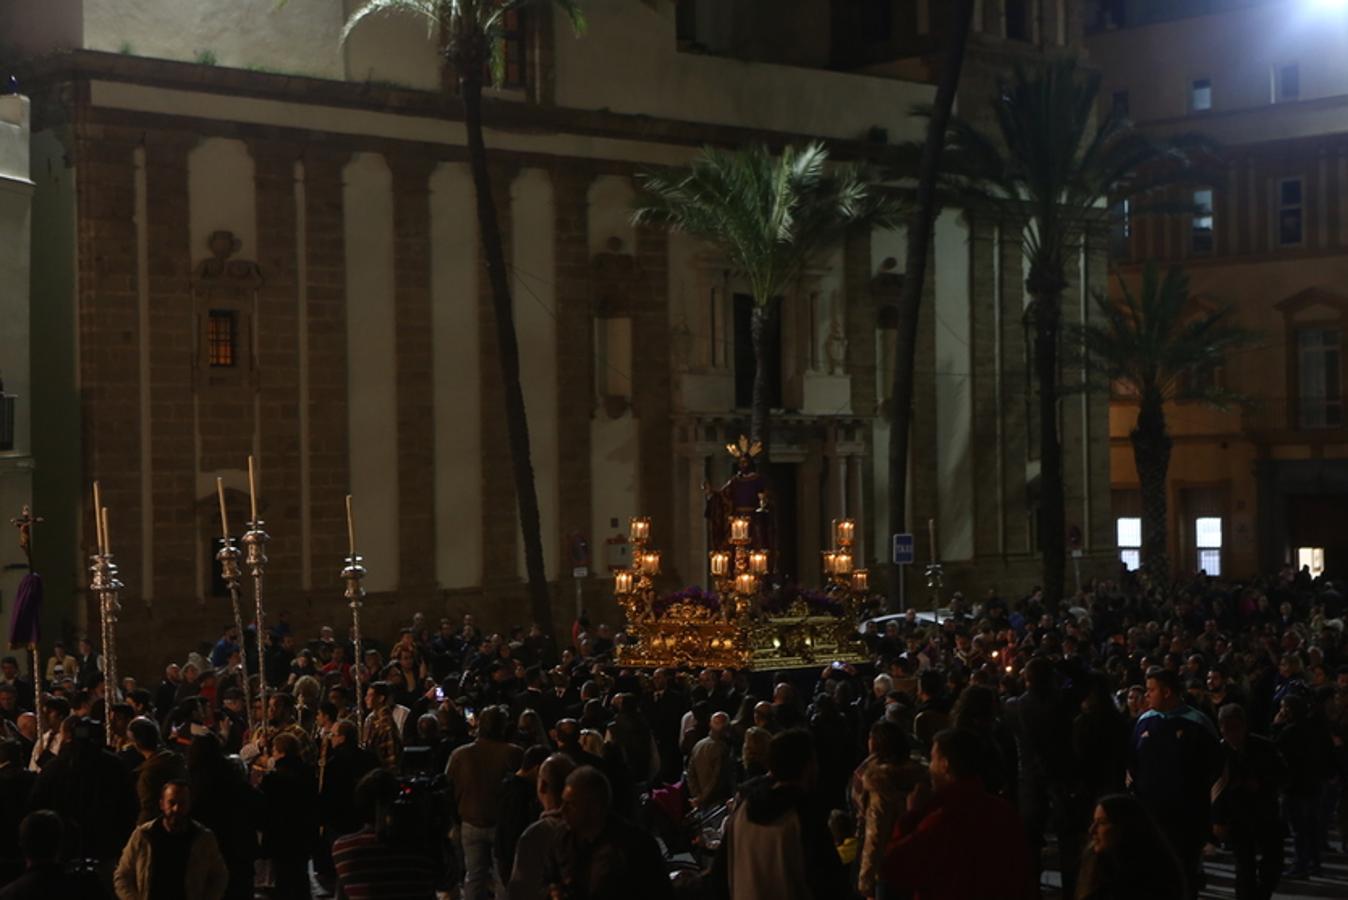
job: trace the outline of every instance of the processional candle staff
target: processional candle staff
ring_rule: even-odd
[[[353,670],[356,694],[355,707],[359,720],[363,701],[362,676],[364,667],[360,614],[365,594],[361,581],[367,573],[362,559],[356,552],[356,544],[352,496],[348,494],[345,501],[347,522],[349,551],[341,576],[346,583],[345,595],[352,612],[353,651],[354,655]],[[358,729],[358,742],[364,746],[364,724],[361,720]]]
[[[221,547],[216,556],[221,566],[221,574],[229,592],[235,626],[239,641],[241,679],[244,696],[247,726],[251,735],[255,728],[251,686],[246,661],[246,651],[243,645],[244,635],[240,604],[240,583],[241,571],[239,563],[240,553],[230,533],[222,479],[217,477],[216,482],[221,524]],[[259,669],[263,660],[259,655]]]
[[[117,681],[116,634],[117,616],[120,610],[119,593],[123,585],[117,577],[118,569],[112,561],[107,508],[101,505],[101,493],[99,483],[94,482],[94,505],[97,545],[97,552],[92,557],[90,590],[99,596],[101,635],[103,646],[106,697],[109,704],[116,702]],[[111,715],[104,715],[105,740],[110,747],[113,740]]]
[[[258,698],[263,702],[263,724],[264,730],[267,716],[267,689],[265,673],[265,634],[263,593],[265,569],[267,562],[265,549],[270,537],[263,528],[264,522],[258,518],[256,481],[254,459],[251,454],[248,458],[248,471],[250,506],[249,530],[241,537],[245,548],[245,563],[248,567],[253,580],[255,607],[258,672]]]

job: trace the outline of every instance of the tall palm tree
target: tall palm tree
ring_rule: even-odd
[[[504,32],[508,14],[551,6],[566,14],[577,33],[584,31],[585,21],[579,5],[571,0],[371,0],[348,18],[341,37],[344,42],[361,23],[374,15],[413,15],[426,21],[429,32],[442,40],[440,51],[456,73],[464,110],[470,168],[475,188],[479,233],[492,294],[507,427],[522,536],[532,616],[551,641],[555,641],[550,593],[544,563],[539,507],[531,455],[527,416],[520,376],[519,351],[512,300],[496,208],[493,199],[483,132],[482,92],[489,73],[493,82],[500,82],[504,68]]]
[[[1133,198],[1176,183],[1202,183],[1206,174],[1192,152],[1207,147],[1204,141],[1186,136],[1158,142],[1138,132],[1117,107],[1096,113],[1100,74],[1083,69],[1073,58],[1062,58],[1027,68],[1017,66],[1011,78],[1002,84],[990,107],[994,129],[985,131],[963,117],[953,117],[948,132],[948,163],[941,180],[963,207],[988,211],[995,219],[1023,226],[1021,232],[1028,269],[1025,282],[1031,302],[1027,315],[1034,328],[1033,365],[1038,394],[1041,493],[1038,536],[1042,557],[1044,599],[1053,610],[1063,598],[1066,531],[1062,452],[1058,419],[1062,295],[1086,229],[1100,218],[1105,202]]]
[[[734,151],[705,147],[688,169],[642,173],[639,177],[640,192],[633,215],[634,223],[681,231],[712,246],[724,257],[728,267],[746,280],[752,299],[751,334],[755,360],[750,429],[752,439],[769,446],[769,360],[773,359],[768,343],[780,314],[780,301],[807,268],[816,263],[852,229],[895,226],[900,220],[900,205],[894,197],[880,189],[867,171],[852,165],[827,166],[828,152],[822,144],[812,143],[801,149],[789,146],[776,156],[763,146]]]
[[[1155,262],[1145,266],[1138,295],[1120,278],[1120,298],[1116,301],[1099,294],[1095,298],[1100,318],[1075,329],[1085,354],[1086,366],[1139,401],[1138,417],[1130,436],[1142,494],[1143,566],[1154,581],[1168,580],[1171,571],[1167,555],[1167,504],[1166,479],[1172,444],[1166,425],[1165,404],[1177,400],[1197,401],[1223,407],[1241,399],[1210,377],[1229,353],[1252,342],[1254,335],[1232,323],[1232,308],[1202,309],[1190,295],[1188,276],[1178,267],[1170,267],[1162,278]]]
[[[962,71],[972,21],[974,0],[958,0],[948,6],[951,24],[949,44],[933,104],[928,115],[927,133],[918,164],[916,202],[906,236],[906,265],[898,310],[895,361],[890,401],[891,429],[888,464],[890,493],[890,528],[892,535],[907,532],[907,497],[917,334],[928,253],[937,207],[937,190],[946,136]],[[888,602],[891,611],[899,611],[904,569],[896,565],[889,583]]]

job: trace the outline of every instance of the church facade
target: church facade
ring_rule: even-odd
[[[94,526],[87,491],[99,479],[123,582],[122,654],[158,664],[229,618],[212,553],[220,531],[214,484],[222,478],[231,523],[247,518],[246,457],[257,458],[260,513],[268,531],[267,605],[303,629],[347,621],[339,576],[347,544],[343,496],[353,494],[360,552],[367,558],[368,628],[378,633],[422,610],[428,617],[472,611],[494,628],[528,620],[489,289],[481,265],[461,110],[448,73],[421,23],[378,20],[339,43],[345,4],[316,0],[233,4],[228,21],[170,0],[136,0],[113,16],[93,2],[0,3],[7,32],[33,62],[36,256],[34,278],[34,493],[55,558],[48,566],[52,614],[77,629]],[[838,66],[841,22],[784,22],[794,41],[738,40],[747,24],[715,13],[717,4],[593,0],[584,36],[545,15],[517,22],[508,40],[508,81],[487,102],[487,141],[512,282],[548,572],[559,623],[584,604],[598,620],[615,620],[608,569],[630,516],[650,515],[671,586],[706,581],[705,481],[720,485],[732,471],[724,446],[747,428],[748,292],[721,259],[685,238],[629,224],[637,172],[686,163],[701,145],[828,141],[838,157],[883,161],[887,145],[922,137],[911,107],[928,100],[941,37],[928,13],[887,23],[916,39],[848,69]],[[921,562],[934,553],[946,564],[946,590],[1026,589],[1038,573],[1034,528],[1037,461],[1025,425],[1033,394],[1026,368],[1022,252],[1015,227],[946,209],[937,222],[919,345],[911,514]],[[874,569],[888,560],[888,396],[905,236],[892,232],[853,237],[810,272],[783,305],[770,459],[783,566],[816,583],[831,518],[859,520],[859,556]],[[1082,392],[1062,402],[1070,523],[1080,531],[1085,565],[1113,565],[1105,398]],[[1015,56],[1075,48],[1079,25],[1067,16],[1012,35],[997,3],[983,3],[966,87],[970,107]],[[1105,235],[1089,237],[1067,299],[1069,319],[1087,313],[1089,291],[1104,288]],[[919,573],[909,571],[909,598],[926,600]]]

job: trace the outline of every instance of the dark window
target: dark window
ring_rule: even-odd
[[[891,0],[862,0],[861,21],[862,28],[867,42],[880,42],[889,40],[892,33]]]
[[[0,384],[0,451],[13,451],[15,441],[15,430],[16,396],[4,393],[2,384]]]
[[[1293,101],[1299,99],[1299,67],[1296,63],[1277,67],[1276,72],[1275,97],[1277,101]]]
[[[737,408],[748,408],[752,406],[756,361],[752,337],[753,298],[745,294],[734,294],[735,404]],[[778,315],[773,317],[770,333],[766,335],[767,355],[766,361],[768,404],[770,408],[781,407],[782,386],[781,379],[781,321]],[[778,305],[781,300],[774,300]]]
[[[1302,244],[1303,239],[1303,197],[1302,180],[1298,178],[1290,178],[1281,180],[1279,187],[1278,237],[1280,245],[1287,246]]]
[[[510,10],[503,14],[500,44],[503,62],[499,86],[507,88],[522,88],[526,86],[527,69],[526,54],[527,47],[525,21],[524,15],[518,10]]]
[[[222,542],[220,538],[214,538],[209,541],[207,561],[210,574],[209,597],[224,598],[229,596],[228,587],[222,575],[221,565],[215,556],[221,550]],[[236,545],[242,554],[242,547],[237,536],[233,538]]]
[[[1298,377],[1299,423],[1302,428],[1318,428],[1339,427],[1343,425],[1343,411],[1341,359],[1341,332],[1335,328],[1305,328],[1296,332]]]
[[[1112,106],[1115,114],[1122,117],[1128,117],[1130,113],[1129,93],[1125,90],[1115,90],[1112,95]]]
[[[208,343],[208,359],[210,367],[233,367],[237,365],[238,320],[236,311],[226,310],[211,310],[209,314],[207,339]]]
[[[1031,40],[1029,16],[1029,3],[1025,0],[1005,0],[1005,30],[1006,38],[1010,40],[1027,41]]]
[[[677,0],[676,11],[676,40],[682,44],[690,44],[695,42],[697,38],[697,5],[696,0]]]

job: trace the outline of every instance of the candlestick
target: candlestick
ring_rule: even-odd
[[[851,519],[835,520],[835,540],[838,546],[844,548],[849,547],[854,543],[855,531],[855,521]]]
[[[732,542],[746,543],[749,541],[750,519],[746,516],[737,516],[731,518],[730,522],[731,526],[731,538]]]
[[[622,595],[629,594],[632,592],[634,581],[633,573],[629,570],[620,570],[615,573],[615,593]]]
[[[630,533],[630,537],[632,541],[645,541],[649,539],[650,531],[650,519],[646,517],[633,517],[630,521],[629,527]]]
[[[713,576],[723,577],[727,574],[729,562],[729,554],[723,551],[714,551],[709,554],[710,560],[710,568]]]
[[[93,484],[94,517],[96,534],[96,544],[99,554],[106,554],[106,543],[104,538],[101,511],[102,510],[100,483],[96,480]]]
[[[768,556],[767,551],[757,550],[750,553],[749,558],[750,571],[756,575],[763,575],[767,573],[768,567]]]
[[[743,595],[751,595],[757,592],[758,580],[757,576],[747,572],[743,572],[736,576],[736,592]]]
[[[853,572],[851,577],[853,590],[859,593],[865,593],[868,589],[868,571],[864,569],[860,569]]]
[[[349,555],[354,556],[356,552],[356,546],[353,509],[353,500],[351,494],[347,494],[345,500],[346,515],[349,545]]]
[[[938,557],[936,541],[936,527],[934,518],[929,518],[928,522],[929,542],[931,559],[935,561]]]
[[[217,492],[221,523],[222,537],[228,537],[229,533],[229,529],[226,508],[226,504],[223,489],[222,479],[218,476],[216,479]]]
[[[250,512],[252,521],[257,521],[258,517],[257,506],[257,493],[255,483],[255,476],[254,459],[251,453],[248,457],[248,475],[250,499]]]
[[[108,509],[102,506],[100,516],[103,545],[102,548],[102,553],[107,556],[110,552],[110,531],[108,521]]]

